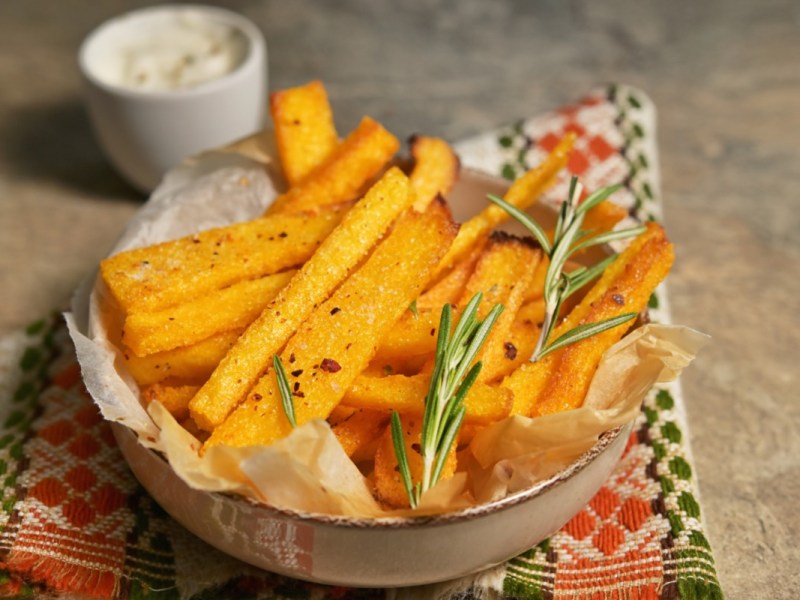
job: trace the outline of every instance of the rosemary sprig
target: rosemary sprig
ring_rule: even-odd
[[[282,407],[287,418],[292,428],[296,428],[297,426],[291,389],[289,383],[288,378],[279,355],[273,354],[273,364],[278,387],[282,402]]]
[[[479,292],[470,299],[451,335],[452,307],[448,304],[443,308],[440,319],[433,372],[425,403],[420,442],[423,470],[421,480],[415,483],[412,478],[403,438],[402,427],[398,413],[393,411],[391,423],[392,439],[401,477],[412,508],[417,506],[422,495],[438,481],[450,450],[463,422],[465,411],[463,400],[480,372],[482,365],[480,361],[472,364],[503,309],[502,304],[495,305],[483,320],[478,320],[477,313],[483,295]]]
[[[545,277],[544,290],[545,314],[539,339],[531,359],[532,363],[553,351],[619,325],[636,317],[636,313],[628,313],[595,323],[585,324],[569,331],[550,344],[549,341],[555,327],[562,304],[570,296],[603,272],[615,257],[611,257],[591,267],[582,267],[569,273],[564,272],[565,264],[574,253],[597,245],[638,235],[646,229],[642,226],[608,232],[592,236],[590,232],[581,229],[586,213],[619,189],[620,184],[599,189],[580,202],[582,187],[575,176],[571,178],[567,200],[560,207],[552,242],[543,228],[527,214],[494,195],[488,195],[489,200],[505,210],[531,232],[550,261]]]

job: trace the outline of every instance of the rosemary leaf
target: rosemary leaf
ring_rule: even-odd
[[[614,185],[601,188],[588,196],[584,201],[579,204],[576,211],[578,214],[587,212],[593,208],[598,204],[609,197],[614,193],[623,187],[620,183]]]
[[[488,199],[505,210],[531,232],[540,244],[549,261],[545,277],[543,293],[545,309],[540,335],[531,359],[534,362],[556,349],[598,333],[615,325],[602,323],[588,325],[566,333],[553,343],[548,342],[555,328],[563,301],[601,274],[614,258],[607,259],[589,268],[580,268],[570,275],[564,271],[567,262],[574,253],[590,247],[638,235],[643,231],[644,227],[637,227],[593,235],[582,228],[585,215],[623,186],[617,185],[602,188],[591,194],[581,203],[580,198],[583,189],[576,177],[572,177],[569,184],[568,198],[560,206],[551,243],[543,228],[528,215],[495,196],[489,195]],[[628,321],[627,317],[618,322]]]
[[[563,294],[563,299],[567,298],[604,272],[607,267],[616,260],[616,255],[612,255],[591,267],[584,267],[567,274],[566,275],[568,282],[567,286]]]
[[[581,242],[574,247],[572,251],[574,253],[593,246],[604,244],[614,241],[637,236],[646,231],[646,226],[638,226],[630,228],[606,232],[592,237]]]
[[[635,313],[627,313],[598,322],[580,325],[572,329],[565,333],[543,349],[539,355],[539,359],[554,351],[576,342],[583,340],[634,319],[638,315]]]
[[[502,208],[519,222],[527,229],[528,229],[543,249],[544,253],[549,256],[551,249],[550,241],[546,233],[537,222],[532,219],[528,214],[515,207],[504,200],[494,195],[489,194],[488,199],[495,204]]]
[[[481,368],[481,362],[472,364],[503,309],[502,305],[495,305],[483,320],[478,319],[478,309],[483,296],[480,291],[468,301],[451,334],[452,306],[448,304],[444,306],[441,312],[433,372],[426,398],[420,438],[420,453],[423,461],[421,481],[414,483],[410,475],[403,472],[408,466],[408,459],[402,440],[402,431],[399,415],[392,413],[392,432],[394,448],[403,481],[411,507],[417,506],[422,495],[437,483],[451,448],[463,423],[465,411],[463,400],[476,379]]]
[[[273,354],[273,364],[279,391],[281,396],[283,410],[292,428],[297,427],[292,394],[286,373],[281,360],[277,354]]]
[[[404,442],[401,421],[399,415],[396,411],[392,411],[391,420],[391,430],[392,440],[401,478],[412,508],[416,508],[418,501],[417,495],[415,492]]]

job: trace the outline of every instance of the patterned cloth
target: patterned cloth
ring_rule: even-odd
[[[679,386],[672,385],[653,390],[646,400],[621,461],[600,491],[563,529],[544,542],[495,569],[455,582],[404,590],[356,590],[303,583],[252,568],[207,546],[165,515],[136,482],[115,445],[112,434],[83,387],[71,344],[61,320],[54,316],[0,342],[0,478],[2,485],[0,520],[0,595],[7,597],[186,598],[440,598],[584,598],[689,599],[722,598],[708,541],[704,535],[693,477]],[[590,189],[622,180],[626,188],[616,195],[634,220],[660,219],[659,186],[654,136],[654,113],[650,101],[636,89],[616,86],[595,91],[576,104],[464,142],[458,148],[465,165],[513,178],[543,158],[567,130],[579,136],[568,167]],[[668,320],[663,289],[650,300],[654,320]],[[566,176],[547,195],[552,203],[565,196]]]

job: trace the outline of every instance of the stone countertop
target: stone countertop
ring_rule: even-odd
[[[224,4],[256,20],[267,36],[273,90],[321,77],[327,84],[340,131],[351,129],[367,113],[401,135],[423,132],[456,140],[575,99],[598,82],[617,81],[639,86],[653,98],[659,110],[659,138],[666,223],[679,255],[669,283],[675,321],[709,332],[714,340],[683,377],[693,451],[707,527],[723,588],[729,598],[792,598],[800,587],[800,509],[800,403],[796,402],[798,381],[800,222],[797,189],[800,160],[800,6],[790,0],[646,3],[633,1],[548,3],[427,0],[412,4],[358,0],[320,4],[308,0],[287,3],[238,0]],[[82,108],[75,56],[80,40],[102,20],[145,3],[123,0],[102,4],[87,0],[14,0],[0,4],[0,285],[0,334],[5,334],[66,303],[71,291],[108,250],[143,199],[116,176],[99,153]]]

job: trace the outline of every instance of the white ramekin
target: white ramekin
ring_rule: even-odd
[[[79,50],[78,61],[84,84],[87,107],[96,136],[108,159],[129,182],[144,192],[149,192],[157,186],[165,172],[188,156],[210,148],[218,147],[263,128],[266,111],[267,77],[267,51],[263,35],[255,24],[238,14],[220,8],[196,5],[161,5],[128,13],[114,18],[97,27],[85,40]],[[236,29],[246,40],[245,56],[233,71],[219,78],[189,88],[159,91],[142,90],[109,83],[98,73],[103,53],[108,52],[118,38],[143,31],[155,20],[186,12]]]

